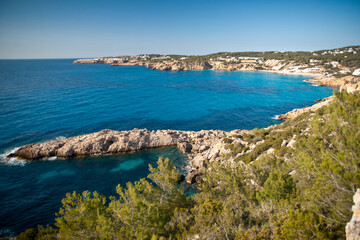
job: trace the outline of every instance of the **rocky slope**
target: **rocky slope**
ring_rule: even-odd
[[[357,191],[354,196],[354,198],[353,196],[354,204],[352,208],[353,214],[352,219],[347,223],[346,228],[346,239],[349,240],[360,240],[360,189],[357,189]]]

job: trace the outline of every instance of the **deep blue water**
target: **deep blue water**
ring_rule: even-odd
[[[195,71],[181,72],[166,72],[149,70],[144,67],[111,67],[107,65],[73,65],[71,58],[60,60],[0,60],[0,153],[5,153],[16,147],[30,143],[94,132],[104,129],[127,130],[135,128],[188,130],[217,129],[227,130],[238,129],[251,129],[257,127],[264,127],[281,122],[271,117],[290,110],[312,104],[316,99],[330,96],[333,90],[325,87],[314,87],[303,81],[307,76],[294,76],[255,72]],[[159,156],[170,156],[179,166],[186,160],[179,151],[173,148],[168,148],[123,155],[95,157],[79,159],[44,161],[22,164],[18,162],[0,162],[0,236],[16,234],[27,228],[42,224],[51,224],[66,192],[89,190],[96,190],[105,195],[115,195],[115,185],[140,179],[148,174],[147,167],[148,163],[155,163]]]

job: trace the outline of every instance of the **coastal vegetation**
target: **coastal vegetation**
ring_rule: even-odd
[[[198,193],[190,195],[178,186],[182,176],[169,159],[159,159],[156,167],[150,165],[148,178],[116,188],[118,195],[107,198],[96,192],[68,193],[62,201],[62,206],[56,216],[54,226],[40,227],[36,229],[29,229],[19,235],[16,239],[345,239],[345,225],[351,218],[352,197],[360,185],[360,93],[351,94],[344,91],[335,95],[335,99],[327,106],[320,108],[314,113],[305,113],[282,124],[263,129],[255,129],[244,135],[235,135],[224,139],[230,152],[221,157],[223,161],[207,162],[197,178]],[[252,147],[241,144],[242,140],[248,142]]]
[[[256,58],[260,58],[265,61],[273,59],[280,60],[288,61],[292,61],[299,64],[307,64],[311,59],[315,60],[319,60],[321,65],[335,61],[346,67],[360,67],[360,46],[349,46],[331,50],[305,51],[290,51],[280,52],[276,51],[254,52],[246,51],[248,52],[222,52],[204,55],[171,55],[149,54],[143,54],[136,56],[117,56],[117,58],[133,58],[138,60],[145,59],[151,62],[158,62],[166,60],[175,60],[187,62],[202,62],[216,60],[220,58],[234,57],[236,58],[241,57]],[[145,58],[142,56],[146,56]]]

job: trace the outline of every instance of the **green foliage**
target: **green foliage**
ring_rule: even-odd
[[[349,219],[352,202],[352,197],[356,188],[360,186],[360,177],[359,173],[360,159],[360,101],[359,94],[352,95],[345,93],[337,93],[335,102],[318,114],[312,122],[311,127],[314,133],[305,138],[300,139],[296,147],[296,154],[292,163],[299,173],[295,175],[299,189],[302,193],[300,200],[306,202],[306,207],[311,209],[326,220],[327,228],[334,231],[340,227],[344,227],[344,223]]]
[[[106,238],[106,233],[104,234],[102,226],[108,222],[109,215],[107,213],[105,204],[107,199],[96,192],[92,193],[85,191],[81,194],[75,192],[66,194],[66,197],[62,201],[63,206],[56,215],[57,215],[55,226],[59,228],[59,234],[61,239],[68,239],[77,238],[82,239],[86,238],[91,239],[102,239]]]
[[[258,192],[257,197],[259,201],[272,199],[278,201],[282,199],[290,199],[291,195],[295,188],[295,185],[293,179],[288,173],[284,173],[278,170],[274,170],[274,171],[270,173],[264,184],[262,189]]]
[[[57,216],[55,225],[59,230],[59,239],[161,239],[163,236],[167,238],[173,236],[173,228],[169,224],[176,212],[183,211],[187,209],[191,204],[191,199],[187,199],[184,193],[177,185],[180,179],[180,173],[174,166],[169,159],[165,159],[159,158],[157,169],[149,165],[150,174],[147,176],[153,183],[142,179],[134,183],[127,183],[125,188],[118,185],[116,189],[119,197],[111,197],[108,205],[105,197],[100,195],[96,192],[92,193],[86,191],[81,194],[74,192],[65,196],[67,197],[61,201],[63,205]],[[30,229],[28,234],[32,233]]]
[[[30,240],[34,239],[41,240],[53,240],[58,239],[58,230],[50,226],[48,226],[44,228],[43,226],[39,225],[37,229],[33,228],[28,229],[20,234],[15,238],[18,240]]]
[[[150,165],[149,164],[149,169],[150,173],[148,176],[149,180],[150,179],[164,191],[169,191],[173,190],[180,180],[181,176],[179,172],[167,157],[164,161],[162,158],[159,158],[157,162],[157,168],[155,168]]]
[[[264,61],[272,59],[281,60],[290,63],[290,62],[299,65],[304,64],[308,64],[311,59],[319,60],[321,62],[317,65],[322,65],[327,68],[327,71],[331,73],[336,72],[336,69],[333,69],[331,65],[324,63],[329,63],[335,61],[342,65],[346,67],[353,68],[360,67],[360,61],[359,46],[348,46],[350,47],[339,48],[338,51],[345,51],[344,53],[338,54],[332,54],[328,51],[333,51],[335,50],[324,50],[312,52],[299,51],[283,52],[270,51],[264,52],[222,52],[205,55],[193,55],[189,56],[181,55],[168,55],[174,60],[181,61],[187,63],[198,63],[200,64],[209,61],[211,59],[215,60],[219,57],[254,57],[263,59]],[[359,52],[356,54],[346,52],[347,48],[352,48]],[[156,54],[150,54],[149,57],[158,57],[162,55]],[[258,70],[262,70],[264,66],[256,66],[255,68]],[[150,62],[160,62],[164,60],[150,60]],[[225,62],[224,60],[223,64],[228,65],[233,62]],[[186,57],[186,60],[181,60],[180,57]],[[323,53],[326,51],[326,54]]]

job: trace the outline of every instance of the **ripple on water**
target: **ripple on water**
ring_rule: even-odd
[[[144,163],[144,160],[142,159],[136,159],[132,160],[129,160],[118,164],[118,166],[110,170],[110,172],[118,172],[124,170],[124,171],[128,171],[136,168]]]
[[[75,171],[71,170],[63,170],[59,171],[51,171],[44,173],[39,176],[39,178],[38,182],[44,182],[42,181],[46,180],[50,178],[53,178],[61,176],[68,176],[75,175]]]

